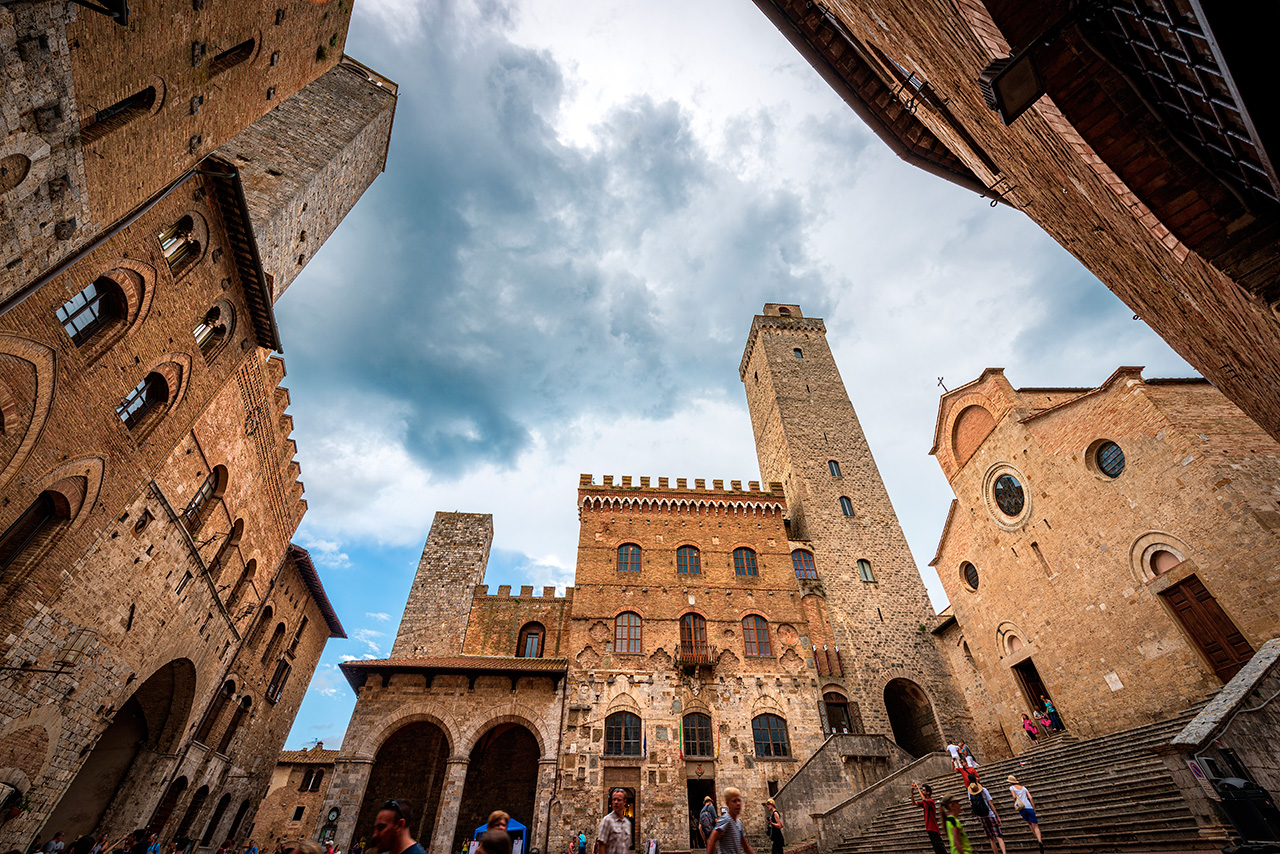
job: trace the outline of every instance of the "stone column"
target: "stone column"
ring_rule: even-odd
[[[374,764],[373,759],[361,758],[339,758],[335,763],[331,779],[320,809],[313,817],[313,831],[308,838],[314,840],[327,820],[328,811],[333,807],[338,807],[340,811],[334,843],[340,844],[343,850],[350,850],[354,841],[355,826]]]
[[[549,839],[548,835],[549,827],[548,815],[558,762],[554,756],[539,759],[532,825],[529,829],[529,840],[527,844],[530,848],[538,847],[543,854],[547,854]]]
[[[440,804],[434,833],[428,849],[428,854],[451,854],[452,847],[457,828],[458,818],[470,758],[463,756],[451,756],[446,761],[446,769],[440,797]]]

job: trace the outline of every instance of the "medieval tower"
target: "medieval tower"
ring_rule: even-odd
[[[943,739],[967,735],[968,713],[928,630],[935,620],[924,586],[881,477],[826,340],[823,320],[803,317],[798,305],[769,304],[754,319],[739,369],[745,386],[763,482],[782,482],[789,512],[788,531],[797,575],[812,573],[815,606],[827,611],[839,650],[826,681],[843,687],[857,705],[866,732],[892,734],[897,743],[916,755],[944,746]],[[829,658],[821,649],[814,652],[819,659]]]

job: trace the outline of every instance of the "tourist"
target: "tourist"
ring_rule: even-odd
[[[967,834],[959,820],[961,809],[959,799],[953,796],[949,796],[943,801],[944,823],[950,854],[973,854],[973,850]]]
[[[958,744],[952,742],[947,744],[946,749],[951,757],[953,770],[963,771],[964,765],[962,761]]]
[[[411,812],[408,803],[402,800],[393,799],[385,802],[376,815],[372,835],[372,840],[378,851],[388,854],[425,854],[424,848],[412,838],[409,829]]]
[[[585,833],[580,831],[577,837],[577,854],[586,854],[586,837]]]
[[[932,795],[932,788],[926,784],[913,784],[911,790],[912,803],[922,808],[925,830],[935,854],[946,854],[939,827],[937,807]]]
[[[784,846],[783,821],[780,813],[776,808],[775,801],[771,798],[762,803],[766,810],[766,818],[769,837],[771,841],[771,854],[783,854]]]
[[[609,795],[612,811],[604,816],[599,824],[593,854],[626,854],[631,846],[632,829],[630,820],[624,815],[626,796],[622,788],[614,788]]]
[[[991,845],[993,854],[1006,854],[1005,844],[1001,824],[989,792],[979,782],[975,781],[967,787],[971,809],[978,818]]]
[[[43,850],[46,854],[61,854],[65,846],[62,840],[63,835],[63,831],[57,831],[54,835],[44,847]]]
[[[1022,726],[1026,734],[1032,742],[1038,742],[1037,728],[1036,724],[1026,713],[1022,713]]]
[[[1045,711],[1050,719],[1054,728],[1059,731],[1066,731],[1057,712],[1056,708],[1047,696],[1042,695],[1041,698]]]
[[[509,819],[509,814],[500,810],[494,810],[489,816],[486,825],[486,831],[491,830],[500,830],[506,833]]]
[[[244,854],[259,854],[259,850],[254,839],[249,840],[249,841]]]
[[[1039,715],[1039,721],[1043,730],[1046,735],[1051,734],[1054,730],[1053,724],[1047,710],[1042,710]]]
[[[1031,794],[1027,788],[1019,783],[1015,776],[1010,775],[1007,779],[1010,784],[1010,792],[1015,802],[1015,808],[1019,814],[1027,823],[1036,839],[1039,850],[1043,854],[1044,850],[1041,831]]]
[[[960,739],[958,743],[960,755],[967,760],[971,759],[973,760],[972,767],[977,767],[977,761],[971,750],[964,739]]]
[[[754,850],[745,836],[739,816],[742,806],[741,790],[730,786],[724,792],[726,814],[722,815],[711,835],[707,849],[707,854],[717,854],[718,849],[722,854],[755,854]]]
[[[477,847],[477,854],[510,854],[512,846],[510,837],[505,828],[505,821],[503,828],[489,827],[480,836]]]
[[[43,848],[41,835],[37,834],[31,845],[27,850],[27,854],[34,854]]]
[[[701,835],[702,845],[704,846],[709,842],[711,834],[715,827],[718,817],[715,807],[713,798],[705,795],[702,809],[699,815],[699,827]]]

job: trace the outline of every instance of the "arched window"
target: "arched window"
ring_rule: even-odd
[[[309,791],[320,791],[322,781],[325,773],[323,769],[317,769],[311,782],[311,785]]]
[[[605,755],[624,756],[640,756],[641,752],[640,718],[634,713],[623,711],[609,715],[605,722]]]
[[[89,122],[81,126],[80,137],[82,143],[86,145],[104,137],[149,113],[155,103],[156,91],[154,85],[149,87],[97,112]]]
[[[279,702],[292,669],[292,664],[285,658],[281,658],[277,665],[267,689],[265,696],[269,702],[274,703]]]
[[[837,692],[831,691],[823,693],[823,703],[828,730],[831,733],[857,733],[850,714],[849,703],[845,696]]]
[[[194,236],[195,224],[191,215],[186,215],[157,234],[164,257],[172,274],[176,276],[197,259],[201,250],[199,240]]]
[[[698,548],[690,545],[680,547],[677,551],[677,568],[678,574],[687,575],[700,575],[700,553]]]
[[[230,307],[220,303],[210,308],[193,329],[192,333],[201,352],[206,358],[210,358],[218,352],[229,337],[234,315]]]
[[[773,714],[763,714],[753,718],[752,725],[755,751],[756,757],[789,757],[790,753],[786,722],[783,718]]]
[[[44,490],[35,500],[0,537],[0,576],[12,570],[20,571],[33,559],[44,553],[70,521],[71,513],[70,504],[62,494],[51,490]]]
[[[201,838],[201,846],[209,846],[213,840],[218,827],[222,820],[231,798],[230,794],[224,794],[219,800],[204,833]]]
[[[854,517],[854,509],[851,500],[845,496],[841,496],[839,499],[839,504],[843,515],[847,517]]]
[[[270,641],[265,648],[261,660],[264,665],[276,657],[280,650],[286,630],[285,624],[281,621],[276,627],[271,637]]]
[[[786,307],[779,307],[778,310],[780,316],[787,317],[791,316],[791,310]]]
[[[833,459],[828,461],[830,475],[833,477],[841,477],[841,472],[839,462]]]
[[[251,559],[246,564],[227,602],[227,610],[232,613],[244,599],[246,595],[251,588],[256,574],[256,560]]]
[[[235,691],[235,686],[233,682],[228,680],[214,697],[206,711],[195,736],[196,741],[207,745],[218,720],[223,711],[233,698]]]
[[[124,293],[118,284],[106,276],[100,276],[56,310],[57,318],[75,345],[81,348],[113,323],[124,319],[127,307]]]
[[[694,613],[682,615],[680,622],[681,652],[687,655],[708,655],[706,633],[706,621],[701,615]]]
[[[640,572],[641,564],[641,550],[638,545],[631,543],[622,544],[618,549],[618,571],[623,572],[632,572],[636,573]]]
[[[535,658],[542,656],[545,631],[544,626],[537,622],[531,622],[523,626],[519,634],[516,656],[520,657]]]
[[[758,574],[757,563],[757,557],[755,551],[746,547],[740,547],[733,550],[733,557],[735,572],[736,576],[743,576],[756,577]]]
[[[164,376],[159,372],[148,373],[116,408],[117,414],[128,429],[133,430],[143,422],[147,415],[164,407],[170,399],[171,390]]]
[[[251,38],[220,53],[214,57],[209,66],[209,77],[212,78],[224,73],[231,68],[246,61],[252,56],[255,46],[255,39]]]
[[[750,656],[768,656],[772,655],[767,621],[759,615],[750,615],[742,620],[745,655]]]
[[[806,579],[817,579],[817,575],[812,552],[803,549],[799,549],[792,552],[793,566],[797,578]]]
[[[272,607],[268,605],[263,611],[246,644],[248,648],[256,647],[261,641],[265,633],[266,629],[271,623],[273,616],[273,611]]]
[[[304,772],[303,778],[298,791],[306,792],[311,790],[312,781],[315,773],[314,769],[307,768]]]
[[[642,621],[639,615],[633,612],[625,612],[615,617],[615,629],[614,652],[621,654],[637,654],[642,652]]]
[[[859,559],[857,562],[860,580],[864,582],[875,582],[875,578],[873,574],[870,562],[864,559]]]
[[[232,716],[230,722],[217,747],[215,752],[226,755],[245,718],[248,714],[251,706],[251,699],[246,696],[241,699]]]
[[[295,655],[302,639],[306,628],[309,622],[307,617],[303,616],[296,630],[288,648],[289,655]]]
[[[182,519],[187,530],[194,534],[202,525],[207,518],[216,500],[220,499],[226,488],[228,476],[226,467],[220,465],[214,467],[193,495],[182,514]]]
[[[705,714],[695,712],[685,715],[682,722],[682,746],[685,757],[714,757],[714,748],[712,738],[711,718]]]

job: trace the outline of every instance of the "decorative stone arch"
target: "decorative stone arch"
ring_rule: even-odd
[[[641,712],[641,708],[637,702],[628,691],[624,689],[610,699],[606,707],[605,716],[606,717],[618,711],[632,711],[637,713]]]
[[[398,706],[392,714],[380,720],[377,725],[361,735],[351,755],[344,758],[372,762],[381,746],[401,729],[416,723],[429,723],[438,727],[445,734],[450,756],[459,753],[460,738],[458,729],[455,725],[453,713],[431,700]]]
[[[928,704],[928,720],[937,735],[930,737],[924,732],[921,741],[936,742],[936,747],[929,749],[942,749],[945,744],[945,731],[938,713],[938,704],[932,694],[918,674],[909,672],[901,668],[896,668],[881,675],[880,684],[880,696],[886,698],[885,710],[894,734],[894,740],[909,753],[913,752],[910,748],[904,747],[898,739],[897,729],[894,725],[894,715],[889,707],[888,699],[890,688],[897,683],[909,683],[915,691],[919,691]]]
[[[1028,637],[1014,622],[1005,620],[997,626],[995,637],[996,648],[1000,657],[1004,658],[1018,653],[1030,643]]]
[[[33,710],[11,721],[0,733],[0,766],[0,782],[7,782],[28,793],[33,781],[43,780],[55,756],[63,730],[63,719],[58,706],[51,704]],[[13,761],[13,757],[6,756],[5,747],[7,743],[21,744],[24,753],[30,754],[29,750],[35,730],[40,733],[34,737],[44,739],[42,751],[37,752],[40,758],[39,767],[34,767],[34,763],[27,764]],[[25,786],[19,786],[18,782],[25,782]]]
[[[0,335],[0,354],[8,355],[30,364],[34,372],[36,392],[32,405],[32,413],[19,447],[5,463],[0,475],[0,488],[4,487],[27,458],[36,443],[50,412],[55,382],[55,354],[53,349],[43,344],[27,339],[9,335]]]
[[[473,725],[466,730],[459,742],[462,748],[454,752],[464,755],[469,755],[481,737],[490,730],[503,723],[513,723],[524,727],[532,734],[538,745],[540,758],[555,760],[556,756],[550,750],[555,741],[536,721],[538,714],[522,704],[513,701],[502,707],[499,713],[486,718],[482,723]]]
[[[5,166],[5,174],[0,177],[0,202],[10,205],[33,194],[48,178],[51,147],[40,135],[17,132],[8,137],[0,148],[0,165]]]
[[[980,392],[970,392],[952,402],[939,432],[939,451],[944,453],[953,467],[958,470],[968,461],[999,423],[1007,409]],[[985,430],[980,422],[967,419],[982,417],[980,412],[969,412],[974,406],[985,412],[993,419],[990,428]],[[962,416],[966,417],[967,423],[961,423]],[[961,449],[967,451],[967,456],[960,453]]]
[[[1149,531],[1136,538],[1130,548],[1130,575],[1138,585],[1144,585],[1152,581],[1169,568],[1162,567],[1158,552],[1164,551],[1171,554],[1181,562],[1190,558],[1191,550],[1183,540],[1164,531]]]
[[[751,717],[754,718],[761,714],[775,714],[787,720],[787,712],[772,695],[760,694],[753,702],[751,712]]]

